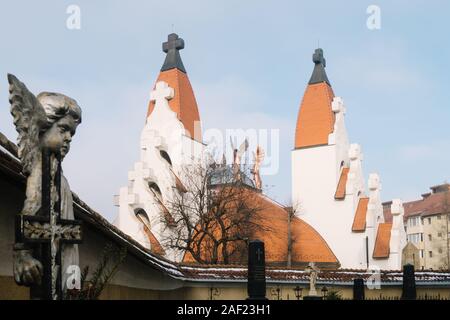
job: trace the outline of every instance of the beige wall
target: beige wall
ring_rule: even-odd
[[[113,286],[109,286],[102,295],[100,299],[168,299],[191,300],[211,300],[211,287],[218,290],[213,290],[213,300],[245,300],[247,297],[247,292],[246,283],[234,284],[233,285],[205,283],[200,284],[194,283],[186,283],[187,287],[169,291],[162,291],[158,292]],[[390,299],[395,298],[400,299],[402,292],[402,285],[398,286],[383,286],[378,290],[376,289],[370,290],[366,288],[365,293],[366,299]],[[285,300],[296,300],[295,291],[295,285],[268,285],[266,295],[269,300],[278,300],[278,295],[276,289],[280,289],[280,299]],[[419,287],[417,290],[418,297],[431,296],[437,297],[438,295],[442,298],[450,300],[450,287],[444,288],[425,288]],[[343,299],[353,299],[353,286],[348,286],[327,286],[328,292],[335,291],[339,292]],[[302,296],[306,295],[309,291],[303,286]],[[320,295],[322,286],[317,289]]]
[[[449,269],[449,263],[450,253],[448,243],[448,233],[450,229],[450,222],[447,214],[441,214],[437,215],[420,217],[421,223],[416,226],[411,226],[409,222],[411,218],[408,219],[407,226],[407,234],[409,235],[418,233],[423,235],[423,240],[413,244],[419,249],[423,251],[423,258],[419,253],[419,268],[427,269],[440,270],[442,269],[447,270]]]
[[[424,217],[424,238],[425,250],[424,254],[425,258],[425,268],[438,270],[439,269],[448,269],[448,249],[447,245],[448,231],[448,220],[446,215],[441,214],[439,215]],[[432,252],[432,256],[429,255],[430,251]],[[429,239],[429,235],[431,235],[431,240]],[[431,221],[431,224],[428,222]]]
[[[157,300],[161,299],[194,300],[211,300],[211,287],[215,288],[213,296],[213,300],[243,300],[247,298],[247,291],[245,283],[228,284],[198,283],[191,283],[187,282],[185,287],[172,290],[153,290],[134,288],[115,285],[108,285],[102,293],[99,299],[106,300]],[[0,276],[0,300],[7,300],[28,299],[29,296],[27,288],[17,286],[12,277],[8,277]],[[373,290],[365,289],[366,299],[395,298],[401,298],[402,286],[382,286],[380,290]],[[267,298],[271,300],[279,299],[275,289],[280,288],[280,298],[284,300],[296,300],[295,291],[294,292],[295,285],[268,285],[267,290]],[[450,299],[450,287],[442,288],[418,287],[417,292],[418,297],[431,296],[435,297],[439,296],[445,299]],[[344,299],[352,299],[353,295],[353,290],[352,286],[326,286],[329,291],[338,291]],[[306,295],[308,290],[303,286],[302,295]],[[321,287],[318,287],[318,293],[321,294]]]

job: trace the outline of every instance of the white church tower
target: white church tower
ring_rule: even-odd
[[[346,110],[342,99],[335,96],[325,71],[326,64],[322,49],[317,49],[313,55],[314,69],[301,103],[296,126],[295,147],[292,153],[292,195],[293,203],[298,209],[300,216],[320,233],[335,254],[343,268],[364,269],[371,267],[385,269],[401,269],[401,253],[406,237],[403,225],[403,210],[401,202],[396,201],[392,212],[397,212],[393,223],[384,223],[383,210],[379,193],[381,186],[378,175],[371,174],[369,180],[369,189],[367,195],[362,167],[363,154],[359,145],[349,143],[344,120]]]
[[[199,114],[195,97],[188,77],[180,56],[179,50],[184,48],[184,41],[175,34],[169,34],[167,42],[163,43],[163,51],[167,54],[154,88],[151,92],[146,122],[141,135],[140,148],[141,152],[139,161],[135,163],[133,169],[128,172],[128,184],[120,189],[120,194],[114,198],[115,205],[119,207],[119,213],[114,223],[118,228],[153,252],[163,255],[174,261],[180,261],[182,254],[164,246],[163,236],[170,231],[171,216],[166,204],[171,201],[174,194],[185,192],[182,180],[183,167],[200,160],[204,149]]]

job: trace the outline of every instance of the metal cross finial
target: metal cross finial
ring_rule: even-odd
[[[168,41],[163,43],[163,50],[166,54],[170,50],[179,50],[184,49],[184,41],[181,37],[180,39],[177,34],[173,33],[172,33],[168,35]]]
[[[321,48],[317,48],[319,49],[316,49],[314,54],[313,55],[313,62],[316,64],[322,64],[325,68],[326,66],[326,61],[323,55],[323,50]]]

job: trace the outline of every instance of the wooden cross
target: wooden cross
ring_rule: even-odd
[[[42,150],[42,199],[40,211],[35,215],[17,215],[16,226],[16,242],[34,244],[34,256],[41,261],[43,268],[43,278],[40,286],[35,285],[30,289],[31,299],[61,300],[63,298],[62,289],[62,282],[61,245],[65,243],[73,244],[77,243],[81,243],[82,235],[81,221],[60,219],[61,207],[61,160],[59,156],[55,155],[58,167],[53,178],[51,172],[52,153],[48,150]],[[54,204],[52,203],[51,190],[56,188],[58,195],[58,201]]]

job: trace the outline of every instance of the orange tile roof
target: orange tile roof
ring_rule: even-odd
[[[365,197],[361,197],[359,200],[352,227],[352,231],[355,232],[361,232],[365,231],[366,225],[366,217],[369,198]]]
[[[418,215],[425,216],[440,214],[445,213],[450,211],[450,192],[440,192],[436,193],[432,193],[423,199],[404,203],[404,208],[405,212],[404,217],[406,219],[409,217]]]
[[[168,83],[168,85],[174,89],[174,97],[169,101],[169,105],[172,110],[177,113],[178,118],[183,124],[189,136],[197,141],[202,142],[202,136],[200,124],[200,118],[197,104],[194,93],[187,74],[176,68],[161,72],[160,73],[156,82],[160,81],[164,81]],[[150,101],[148,108],[147,117],[151,114],[154,108],[154,102]]]
[[[146,227],[145,226],[146,233],[151,245],[151,252],[155,254],[161,255],[165,255],[165,252],[163,248],[157,239],[151,231]]]
[[[381,259],[388,258],[390,253],[390,239],[391,235],[392,223],[380,223],[378,226],[377,234],[373,253],[373,258],[376,259]]]
[[[176,185],[175,186],[178,191],[182,193],[186,193],[187,191],[186,187],[184,185],[181,181],[178,176],[173,170],[171,167],[170,169],[175,178]]]
[[[266,262],[273,265],[286,264],[288,252],[288,218],[286,209],[258,192],[257,197],[260,202],[257,206],[262,209],[254,214],[252,223],[258,223],[260,227],[254,231],[252,239],[258,239],[264,241]],[[329,266],[338,267],[339,263],[336,257],[326,242],[316,230],[298,217],[294,217],[291,222],[292,248],[291,260],[293,265],[304,264],[311,262],[322,263]],[[195,262],[193,258],[190,254],[186,254],[183,260],[186,264]],[[234,261],[234,263],[242,263],[242,261]]]
[[[272,262],[282,262],[287,261],[288,227],[287,211],[279,205],[263,197],[264,205],[263,210],[258,213],[258,219],[265,228],[256,231],[255,238],[265,242],[266,256],[267,261]],[[292,263],[320,262],[325,263],[338,263],[338,260],[325,241],[315,229],[298,217],[293,217],[291,223],[292,245]]]
[[[149,228],[147,224],[144,220],[140,215],[137,215],[137,218],[141,221],[142,225],[143,223],[144,231],[150,243],[151,247],[151,252],[160,255],[165,255],[165,252],[163,248],[157,239],[154,235]]]
[[[301,104],[297,120],[295,142],[295,148],[309,147],[319,145],[324,145],[328,143],[328,135],[333,132],[335,119],[335,115],[332,111],[331,105],[334,95],[332,88],[325,82],[307,85]]]
[[[337,186],[334,198],[338,200],[342,200],[345,199],[346,189],[346,185],[348,177],[349,168],[343,167],[341,173],[340,178]]]
[[[415,216],[427,217],[426,216],[442,214],[450,211],[450,191],[447,192],[443,191],[442,192],[423,194],[421,199],[403,203],[404,211],[404,222],[410,217]],[[384,217],[386,222],[391,222],[393,217],[390,209],[390,205],[393,201],[383,203],[383,209]]]

